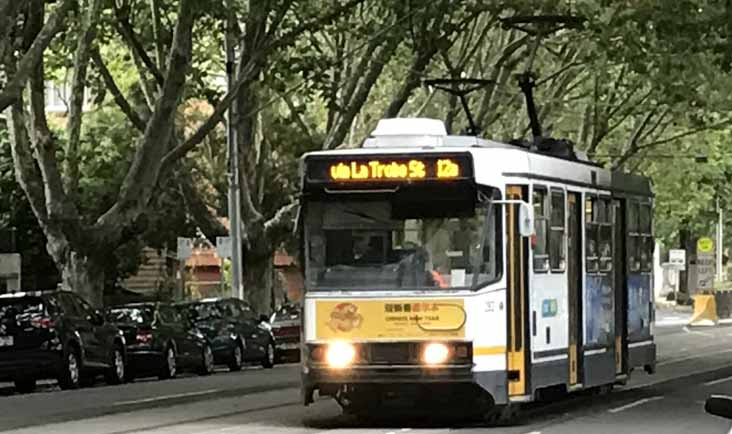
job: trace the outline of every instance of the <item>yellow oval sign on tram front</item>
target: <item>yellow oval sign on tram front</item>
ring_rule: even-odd
[[[707,253],[712,252],[714,247],[714,243],[712,239],[708,237],[702,237],[698,239],[697,244],[697,251],[703,253]]]

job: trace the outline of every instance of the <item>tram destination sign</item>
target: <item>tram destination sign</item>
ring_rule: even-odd
[[[395,183],[417,181],[447,181],[472,178],[473,174],[472,162],[468,154],[421,154],[417,155],[372,155],[315,157],[307,160],[307,178],[309,182],[324,183]]]

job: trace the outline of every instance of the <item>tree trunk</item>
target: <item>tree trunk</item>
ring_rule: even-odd
[[[268,250],[260,254],[256,254],[249,252],[245,253],[243,277],[245,296],[251,304],[255,311],[261,314],[270,314],[273,310],[273,303],[274,299],[272,294],[274,269],[273,264],[273,251]]]
[[[70,251],[67,255],[61,269],[63,287],[71,290],[81,296],[94,307],[101,308],[103,305],[104,271],[103,267],[98,263],[101,262],[98,257],[86,256],[78,252]]]

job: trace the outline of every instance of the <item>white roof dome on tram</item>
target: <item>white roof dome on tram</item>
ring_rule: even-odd
[[[372,137],[418,135],[423,136],[446,136],[447,132],[444,123],[440,119],[424,118],[390,118],[388,119],[381,119],[378,123],[376,129],[371,133]]]
[[[363,148],[429,148],[450,146],[469,147],[479,145],[477,137],[467,136],[454,136],[448,135],[443,121],[430,118],[391,118],[380,120],[375,129],[362,145]]]

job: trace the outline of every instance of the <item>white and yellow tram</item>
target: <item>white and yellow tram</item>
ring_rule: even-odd
[[[513,403],[531,401],[546,389],[573,391],[623,383],[634,368],[654,372],[657,353],[652,334],[652,193],[648,179],[606,170],[571,153],[562,156],[474,137],[446,135],[442,122],[429,119],[383,119],[361,149],[312,152],[302,157],[302,206],[300,219],[306,290],[303,303],[302,390],[305,405],[312,403],[314,394],[335,396],[343,407],[363,411],[384,398],[417,388],[419,396],[474,396],[498,409]]]

